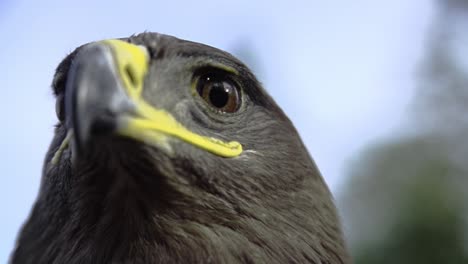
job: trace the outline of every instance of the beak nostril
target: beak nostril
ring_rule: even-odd
[[[129,64],[127,64],[124,69],[125,73],[129,80],[131,85],[135,88],[137,88],[138,87],[137,78],[136,74],[133,67]]]

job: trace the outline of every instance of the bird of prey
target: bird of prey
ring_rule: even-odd
[[[52,85],[55,96],[58,121],[53,139],[45,159],[39,194],[30,214],[20,232],[10,262],[15,263],[350,263],[332,195],[291,122],[244,64],[228,53],[209,46],[155,33],[147,32],[126,38],[97,41],[79,47],[64,59],[57,68]]]

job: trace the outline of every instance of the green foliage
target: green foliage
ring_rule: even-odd
[[[383,222],[381,228],[388,228],[386,235],[370,244],[361,244],[355,252],[355,263],[446,263],[468,263],[468,255],[464,247],[464,233],[463,210],[461,204],[461,194],[454,192],[455,188],[448,181],[456,170],[450,162],[442,159],[438,160],[422,159],[411,157],[413,151],[417,152],[418,148],[410,152],[404,152],[405,148],[398,148],[388,151],[383,144],[380,149],[380,156],[390,158],[400,151],[400,158],[406,158],[406,163],[400,163],[388,176],[384,170],[379,177],[400,177],[400,179],[391,181],[395,184],[382,185],[378,188],[392,188],[393,196],[399,198],[397,214],[392,221]],[[416,171],[411,169],[411,175],[405,173],[409,167],[417,167]],[[373,217],[373,212],[368,212],[367,217]],[[385,163],[391,167],[393,163]],[[381,158],[389,162],[390,159]],[[411,145],[407,141],[405,145]],[[382,204],[383,208],[388,205]]]

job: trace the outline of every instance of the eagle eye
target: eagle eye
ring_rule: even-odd
[[[196,85],[196,89],[199,96],[212,108],[217,111],[228,113],[232,113],[236,112],[239,108],[241,103],[241,99],[240,92],[235,82],[234,82],[225,75],[227,74],[217,73],[208,73],[200,76],[197,81]]]

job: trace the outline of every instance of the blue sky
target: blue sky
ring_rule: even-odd
[[[50,85],[54,69],[63,57],[77,46],[95,40],[126,36],[146,30],[169,34],[182,38],[204,43],[229,51],[235,51],[237,45],[249,45],[257,63],[256,69],[263,84],[294,122],[308,148],[334,193],[339,192],[347,162],[366,144],[398,130],[398,126],[405,118],[405,108],[412,96],[414,69],[423,53],[425,35],[434,11],[430,1],[422,0],[407,1],[403,0],[385,1],[358,0],[354,1],[235,1],[130,1],[66,1],[0,0],[0,31],[1,41],[0,86],[3,93],[0,108],[2,128],[0,132],[0,182],[0,263],[6,262],[18,230],[27,216],[38,191],[43,158],[51,138],[55,121],[54,102],[51,94]]]

